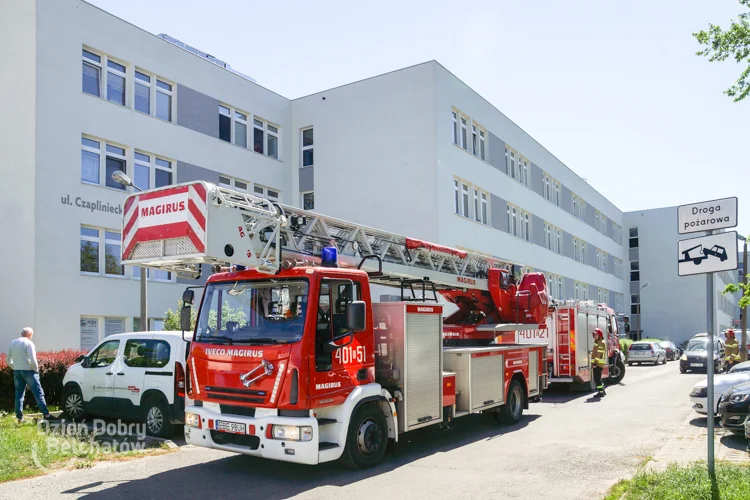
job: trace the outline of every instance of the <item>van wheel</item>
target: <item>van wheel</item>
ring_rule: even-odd
[[[340,461],[347,467],[354,469],[366,469],[377,465],[382,459],[385,453],[388,442],[387,422],[380,408],[374,404],[366,404],[359,407],[355,412],[349,424],[344,451]]]
[[[64,389],[63,404],[63,410],[66,416],[75,421],[80,421],[84,419],[86,415],[85,410],[85,406],[81,391],[79,387],[73,385]]]
[[[520,421],[522,416],[524,403],[524,396],[522,386],[517,380],[512,380],[509,388],[506,403],[500,407],[500,411],[495,414],[499,422],[507,424],[514,424]]]
[[[146,430],[149,435],[161,438],[166,438],[171,437],[174,433],[174,425],[169,422],[169,412],[166,404],[162,398],[153,397],[148,399],[144,407],[144,417],[146,425]]]

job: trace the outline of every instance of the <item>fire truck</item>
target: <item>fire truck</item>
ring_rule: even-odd
[[[530,273],[516,280],[512,262],[378,230],[200,181],[132,194],[125,200],[122,239],[123,264],[170,271],[181,277],[198,278],[207,267],[212,271],[204,286],[185,289],[180,320],[187,331],[196,288],[204,288],[192,336],[186,374],[187,391],[194,404],[185,409],[185,438],[190,444],[283,461],[310,464],[339,460],[353,468],[368,468],[382,460],[388,443],[398,441],[404,433],[429,426],[450,427],[454,419],[474,413],[492,413],[499,421],[518,423],[530,401],[538,400],[547,385],[546,344],[493,343],[503,333],[546,327],[549,303],[544,274]],[[400,301],[377,303],[371,298],[370,284],[400,288]],[[441,298],[457,310],[443,319]]]
[[[545,329],[520,330],[515,332],[508,332],[497,337],[497,343],[534,344],[543,343],[547,344],[547,358],[548,380],[550,384],[567,384],[571,390],[593,390],[594,384],[590,355],[593,348],[593,330],[598,327],[604,332],[608,350],[608,365],[604,368],[602,377],[609,384],[618,384],[625,377],[625,358],[620,349],[619,340],[620,327],[617,313],[607,305],[590,300],[569,300],[567,301],[553,301],[550,305]]]

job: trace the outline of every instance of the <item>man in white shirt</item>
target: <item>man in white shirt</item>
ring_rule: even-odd
[[[33,329],[28,327],[22,330],[21,336],[12,341],[9,348],[8,361],[13,370],[15,389],[15,411],[19,424],[23,419],[23,404],[26,387],[29,387],[36,400],[37,404],[45,419],[50,419],[51,417],[46,404],[38,373],[39,368],[34,345],[31,339],[33,335]]]

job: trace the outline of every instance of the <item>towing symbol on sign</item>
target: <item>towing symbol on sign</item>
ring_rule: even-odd
[[[700,265],[702,261],[706,259],[710,256],[713,256],[717,258],[722,262],[727,260],[727,255],[726,250],[723,246],[717,245],[712,246],[710,249],[706,248],[703,248],[702,243],[682,252],[683,257],[677,262],[682,263],[692,262],[696,265]],[[697,248],[697,251],[693,253]]]

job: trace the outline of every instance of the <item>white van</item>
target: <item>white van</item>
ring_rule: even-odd
[[[75,364],[69,367],[63,380],[63,410],[70,419],[79,420],[90,415],[146,422],[146,429],[149,434],[160,437],[170,437],[174,432],[174,426],[184,424],[184,408],[193,402],[186,397],[185,371],[189,342],[182,339],[182,333],[153,331],[111,335],[105,338],[88,354],[79,358]]]

